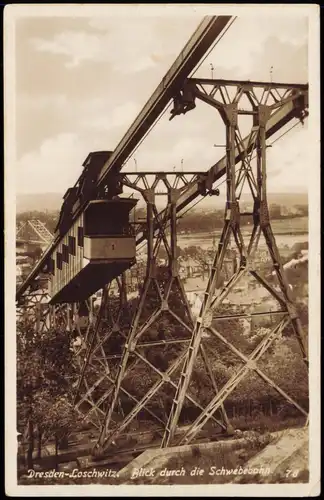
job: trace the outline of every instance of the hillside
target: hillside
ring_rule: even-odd
[[[273,204],[283,206],[290,208],[296,205],[308,205],[308,193],[272,193],[267,193],[269,206]],[[224,207],[225,198],[224,192],[218,197],[207,197],[198,204],[193,210],[198,211],[204,210],[205,212],[209,212],[215,208],[219,209]],[[244,201],[250,202],[250,197],[248,196],[245,201],[243,193],[240,201],[244,202]]]
[[[17,213],[32,211],[56,211],[60,209],[62,202],[63,194],[59,193],[47,193],[21,194],[17,193]],[[307,193],[268,193],[268,199],[270,204],[274,204],[283,205],[289,207],[296,205],[308,205],[308,197]],[[224,206],[224,202],[223,195],[217,198],[213,197],[211,198],[207,197],[203,202],[197,205],[196,210],[202,209],[207,211],[214,207],[221,208]]]
[[[269,203],[289,206],[300,205],[307,205],[308,203],[308,194],[306,193],[268,193],[268,199]]]
[[[32,211],[40,211],[38,212],[47,211],[56,211],[60,209],[62,202],[63,195],[60,193],[45,193],[25,194],[21,194],[17,193],[16,198],[17,205],[16,207],[17,213]]]

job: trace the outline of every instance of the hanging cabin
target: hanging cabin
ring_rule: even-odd
[[[135,263],[136,249],[135,232],[129,221],[130,213],[138,201],[131,198],[116,198],[110,200],[98,199],[90,201],[83,212],[76,220],[70,229],[61,240],[50,260],[49,266],[50,276],[50,286],[49,291],[51,304],[62,303],[80,302],[86,299],[123,272]]]
[[[50,277],[49,290],[50,304],[80,302],[85,300],[113,279],[135,263],[136,247],[134,230],[129,220],[131,210],[135,207],[137,200],[117,197],[122,193],[122,184],[112,175],[107,185],[109,199],[94,199],[98,196],[96,185],[99,174],[103,166],[111,155],[111,151],[90,152],[83,164],[83,171],[76,185],[68,189],[64,197],[59,219],[55,232],[61,239],[47,265]],[[72,224],[73,214],[79,209],[81,205],[85,205],[84,210]]]

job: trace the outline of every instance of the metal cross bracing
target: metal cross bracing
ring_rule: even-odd
[[[131,304],[132,314],[128,314],[129,322],[125,328],[121,328],[120,319],[112,323],[110,330],[104,329],[103,338],[93,337],[89,345],[77,390],[76,403],[79,407],[86,397],[97,391],[94,410],[102,414],[102,425],[98,443],[94,452],[99,454],[116,441],[126,429],[131,435],[130,424],[140,425],[138,421],[148,416],[158,424],[157,434],[162,438],[167,416],[163,400],[163,391],[175,391],[186,344],[189,340],[193,325],[191,313],[178,271],[177,261],[176,200],[184,189],[198,173],[180,173],[150,173],[121,174],[123,184],[141,194],[146,204],[146,223],[135,221],[139,233],[144,230],[147,241],[146,256],[146,272],[138,299]],[[134,373],[143,373],[143,387],[132,394],[134,387],[132,380]],[[156,197],[167,197],[167,203],[162,217],[157,206]],[[92,360],[99,347],[105,349],[101,367]],[[222,406],[220,419],[213,419],[226,430],[228,420]],[[167,262],[163,265],[158,265],[159,255],[162,246],[167,254]],[[194,398],[188,395],[189,401],[200,409],[204,407]],[[90,373],[98,375],[92,381],[92,386],[86,381]],[[207,374],[209,372],[207,355],[204,351]],[[127,310],[127,305],[123,315],[124,321]],[[212,384],[216,383],[210,373]]]
[[[76,337],[74,347],[81,376],[75,389],[75,404],[79,411],[100,430],[95,453],[105,451],[122,437],[125,430],[130,433],[131,424],[146,425],[145,417],[157,422],[158,445],[169,446],[179,431],[179,441],[188,442],[195,438],[207,421],[212,421],[225,430],[231,430],[223,404],[244,377],[253,371],[303,413],[303,409],[255,364],[285,329],[286,324],[292,324],[305,360],[307,356],[306,344],[281,263],[269,220],[266,193],[266,140],[296,117],[302,121],[307,115],[308,85],[294,85],[187,78],[201,58],[231,22],[230,16],[211,16],[204,20],[102,169],[96,183],[96,187],[104,186],[110,174],[120,175],[124,185],[140,193],[146,204],[146,224],[135,222],[137,247],[146,243],[147,267],[137,300],[126,300],[127,274],[104,289],[99,309],[90,298],[86,303],[49,306],[45,301],[47,292],[38,276],[42,272],[45,260],[55,249],[59,239],[55,240],[17,292],[17,299],[25,299],[25,319],[29,320],[33,311],[36,331],[56,325],[73,332]],[[148,173],[120,174],[123,164],[173,97],[175,102],[171,118],[194,109],[197,98],[216,108],[225,124],[226,155],[205,173],[194,175],[188,180],[183,173],[157,174],[149,184]],[[190,207],[190,203],[200,195],[212,194],[215,182],[226,176],[226,206],[223,230],[198,319],[192,317],[177,269],[176,217]],[[235,311],[227,304],[226,314],[219,313],[236,285],[248,275],[261,285],[280,304],[280,309],[271,313],[273,317],[279,316],[279,323],[267,330],[260,343],[247,354],[228,338],[219,325],[243,318],[257,318],[270,312]],[[221,356],[216,340],[233,352],[242,362],[242,367],[222,385],[218,386],[213,369],[213,359]],[[256,267],[254,258],[262,233],[278,281],[274,284],[272,272],[265,277]],[[241,218],[248,216],[240,211],[240,202],[244,184],[248,185],[253,201],[251,230],[248,239],[241,227]],[[225,283],[220,279],[232,235],[239,259],[239,267]],[[160,212],[155,199],[162,181],[168,200],[166,208]],[[189,419],[189,430],[179,429],[183,414],[194,406],[196,414]],[[157,266],[158,251],[163,244],[168,257],[164,266]],[[199,401],[199,388],[209,385],[210,400]],[[198,366],[203,385],[191,384]],[[251,119],[249,124],[240,124],[240,118]],[[84,209],[82,203],[76,216]],[[136,384],[136,397],[132,391]]]
[[[99,314],[91,313],[91,302],[84,327],[75,323],[77,305],[38,306],[36,328],[48,328],[47,316],[69,329],[78,331],[81,342],[76,354],[81,374],[76,393],[75,404],[78,410],[99,429],[100,436],[94,452],[100,453],[108,449],[122,437],[125,430],[131,435],[131,424],[135,422],[135,427],[146,422],[145,415],[157,422],[158,445],[169,446],[179,430],[179,417],[187,402],[201,411],[186,433],[178,436],[181,442],[190,442],[210,419],[223,429],[231,431],[223,403],[251,369],[279,392],[282,396],[303,413],[304,409],[263,372],[255,363],[289,323],[293,323],[305,360],[307,349],[283,271],[268,216],[266,192],[266,136],[269,125],[281,111],[277,101],[273,107],[265,105],[259,97],[259,103],[251,108],[252,124],[250,133],[242,141],[236,102],[225,102],[222,107],[216,106],[225,122],[227,151],[225,165],[227,192],[224,226],[198,321],[194,322],[177,272],[176,235],[176,219],[182,199],[193,189],[204,195],[212,191],[213,183],[210,179],[210,173],[153,173],[153,183],[148,182],[149,173],[120,173],[122,184],[142,194],[146,204],[146,223],[135,221],[138,244],[147,240],[147,264],[145,278],[137,303],[128,304],[125,295],[125,280],[116,280],[114,305],[108,303],[108,290],[104,290]],[[260,344],[247,357],[214,326],[215,321],[223,323],[236,317],[251,317],[269,313],[248,313],[211,315],[211,310],[217,310],[236,284],[246,274],[253,276],[277,301],[282,307],[270,315],[280,317],[280,322],[265,335]],[[206,331],[222,342],[245,363],[242,367],[223,387],[218,388],[212,369],[211,340],[204,337]],[[253,267],[253,258],[262,232],[273,263],[281,293]],[[197,361],[208,376],[214,396],[210,402],[201,403],[190,392],[190,384]],[[232,232],[240,261],[239,268],[222,288],[217,287],[217,277],[221,272]],[[240,214],[239,205],[244,182],[248,183],[253,201],[251,235],[246,245],[240,227],[240,218],[250,214]],[[170,364],[162,370],[149,359],[149,352],[160,347],[171,349]],[[164,330],[157,323],[167,312],[179,328],[171,338],[159,338]],[[142,398],[132,395],[132,378],[135,366],[143,376]],[[162,183],[168,199],[167,207],[161,212],[155,202]],[[155,265],[161,243],[168,254],[168,262],[164,270]],[[169,304],[172,295],[180,301],[175,309]],[[162,410],[165,394],[170,396],[169,406]],[[307,96],[306,90],[302,87],[298,98]],[[256,149],[256,165],[253,169],[253,153]],[[291,103],[284,97],[283,108]],[[156,328],[156,339],[149,335]],[[33,299],[43,296],[38,290]],[[295,89],[291,101],[297,99]],[[224,167],[221,159],[219,171]],[[215,419],[216,410],[221,414]],[[148,378],[153,385],[148,387]]]
[[[289,102],[298,100],[297,115],[303,121],[307,112],[307,86],[252,82],[237,82],[192,79],[187,81],[182,91],[175,98],[172,117],[186,112],[190,95],[190,109],[195,108],[195,99],[199,99],[217,109],[224,123],[226,132],[226,197],[224,225],[200,311],[195,324],[162,442],[162,446],[168,446],[172,443],[190,383],[203,335],[206,331],[221,341],[241,359],[244,363],[214,396],[180,439],[179,444],[188,443],[197,436],[203,427],[220,407],[251,369],[307,417],[307,412],[260,369],[256,363],[277,337],[291,324],[301,349],[302,356],[307,365],[307,344],[284,271],[271,225],[267,200],[266,127],[274,111]],[[278,324],[267,332],[261,341],[247,357],[217,330],[219,323],[237,317],[235,313],[228,316],[222,314],[222,305],[237,283],[248,273],[269,292],[280,305]],[[255,255],[262,234],[272,262],[277,280],[277,287],[270,283],[256,268]],[[230,237],[234,238],[240,261],[239,268],[225,285],[219,286],[218,277],[222,269],[226,251],[229,247]],[[240,213],[240,201],[244,185],[248,187],[254,208],[250,214]],[[249,237],[244,239],[241,228],[242,218],[247,215],[252,216],[253,221]],[[242,139],[240,115],[249,117],[250,132],[246,140]],[[238,152],[242,159],[236,169],[236,158]],[[254,165],[252,156],[255,149],[256,155]]]
[[[91,362],[96,375],[103,364],[109,376],[109,370],[102,344],[106,340],[98,337],[101,330],[109,339],[108,329],[113,320],[116,307],[112,307],[108,294],[113,282],[104,289],[100,307],[96,302],[96,298],[92,297],[81,303],[67,303],[50,305],[46,279],[34,285],[35,290],[30,292],[20,303],[17,308],[17,320],[21,327],[28,326],[34,328],[36,333],[42,334],[51,329],[62,329],[69,333],[71,346],[75,355],[74,360],[87,393],[77,400],[77,396],[80,392],[80,387],[74,389],[76,396],[74,406],[87,422],[91,422],[95,427],[99,427],[98,420],[100,413],[98,402],[94,402],[92,393],[98,384],[90,382],[93,378],[93,374],[88,372],[87,377],[83,377],[84,364],[89,348],[91,351]],[[115,280],[120,289],[119,310],[112,331],[122,312],[122,306],[126,300],[124,296],[125,289],[123,276]],[[98,344],[94,345],[94,339],[98,340]]]
[[[124,186],[141,194],[146,204],[146,222],[134,220],[137,234],[141,237],[143,232],[147,241],[147,258],[146,273],[138,305],[135,300],[127,304],[126,291],[127,286],[125,275],[118,279],[115,288],[111,282],[103,291],[99,311],[94,312],[91,299],[82,314],[84,320],[83,327],[79,326],[80,304],[64,304],[49,306],[46,302],[47,293],[45,283],[34,284],[35,291],[26,300],[25,308],[29,311],[33,304],[35,293],[42,301],[42,307],[38,306],[34,308],[36,330],[41,331],[50,327],[62,327],[71,332],[78,332],[78,345],[75,350],[76,359],[80,372],[79,382],[75,390],[74,405],[84,418],[98,428],[104,425],[110,397],[117,393],[108,422],[124,429],[129,425],[139,412],[146,411],[159,425],[161,439],[167,417],[163,409],[162,416],[148,406],[153,397],[161,388],[169,375],[171,387],[176,388],[177,378],[173,373],[180,364],[183,357],[183,345],[189,341],[193,323],[191,314],[178,272],[177,264],[176,203],[178,198],[188,186],[198,181],[204,194],[206,190],[205,184],[206,174],[197,172],[165,173],[140,173],[120,174],[120,179]],[[132,376],[132,367],[141,362],[157,376],[162,377],[148,395],[140,400],[117,381]],[[157,368],[147,354],[152,349],[163,349],[161,360],[170,345],[170,359],[166,364],[173,362],[166,376],[161,366]],[[163,323],[168,312],[170,322],[178,322],[178,335],[171,331],[169,337],[165,335]],[[162,245],[168,256],[168,263],[163,267],[158,267],[156,263]],[[228,421],[224,409],[221,407],[221,420],[214,419],[223,429],[227,429]],[[122,399],[127,408],[130,401],[135,404],[125,423]],[[155,200],[167,197],[167,208],[160,213]],[[214,387],[216,383],[209,368],[207,354],[202,349],[205,366]],[[144,333],[153,327],[157,329],[156,338],[146,338]],[[125,348],[125,343],[135,335],[132,349]],[[189,396],[189,401],[202,410],[202,405]],[[148,301],[154,302],[154,311],[148,307]],[[114,298],[109,295],[109,289],[114,287]],[[120,372],[119,379],[115,380],[120,366],[124,368]],[[160,399],[158,404],[160,412],[163,405]],[[131,368],[127,361],[131,357]],[[118,427],[116,434],[121,433]],[[171,299],[172,307],[168,306]],[[144,340],[138,344],[140,338]]]
[[[96,307],[93,301],[88,323],[84,324],[83,331],[79,330],[79,337],[81,341],[77,353],[80,375],[75,391],[74,405],[87,421],[91,421],[96,427],[100,428],[106,400],[111,392],[112,382],[108,346],[116,345],[116,333],[125,329],[129,324],[128,306],[126,296],[125,275],[122,276],[103,288],[100,305]],[[114,284],[116,290],[110,292]]]

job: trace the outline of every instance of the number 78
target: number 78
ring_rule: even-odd
[[[292,476],[290,477],[296,478],[298,476],[299,470],[295,470],[293,471],[289,469],[287,469],[286,472],[286,477]]]

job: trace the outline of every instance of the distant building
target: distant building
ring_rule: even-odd
[[[280,215],[284,217],[291,216],[295,216],[293,217],[299,216],[303,216],[304,214],[304,212],[302,208],[297,206],[290,206],[290,207],[283,205],[281,205],[280,208]]]
[[[186,257],[188,258],[181,257],[179,260],[179,272],[187,277],[193,276],[193,275],[201,272],[202,266],[197,260],[191,257]]]

